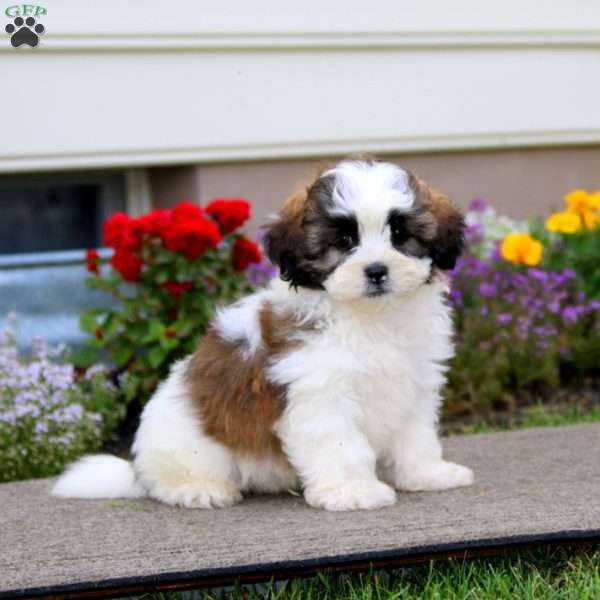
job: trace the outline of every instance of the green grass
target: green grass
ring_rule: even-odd
[[[508,424],[494,425],[484,422],[471,426],[467,426],[462,429],[461,434],[485,433],[495,431],[508,431],[514,429],[525,429],[535,427],[554,427],[584,423],[600,422],[600,406],[595,406],[588,410],[583,410],[581,406],[576,405],[571,407],[552,407],[546,406],[540,402],[523,410],[519,418],[519,422],[517,427],[512,427]]]
[[[596,546],[585,550],[554,547],[545,547],[532,551],[524,551],[499,557],[462,560],[435,561],[422,566],[357,574],[320,574],[316,577],[291,579],[284,582],[245,586],[237,585],[230,589],[146,595],[147,600],[172,600],[188,598],[212,600],[230,599],[235,600],[320,600],[331,599],[354,600],[388,600],[417,598],[427,600],[486,600],[545,599],[600,600],[600,548]]]

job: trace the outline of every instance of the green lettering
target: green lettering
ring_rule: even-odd
[[[5,11],[5,15],[8,17],[15,17],[20,16],[20,12],[19,7],[18,5],[12,5],[14,6],[9,6]]]
[[[47,14],[47,10],[44,7],[40,6],[36,6],[35,16],[37,17]]]

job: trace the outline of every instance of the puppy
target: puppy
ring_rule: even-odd
[[[445,198],[394,164],[369,160],[345,160],[323,173],[308,187],[290,196],[266,233],[265,248],[270,259],[280,267],[281,280],[218,312],[194,354],[177,363],[144,409],[132,449],[133,462],[105,455],[85,457],[63,473],[52,491],[56,496],[98,498],[149,496],[168,504],[192,508],[228,507],[240,501],[244,492],[279,492],[300,489],[310,506],[330,510],[374,509],[395,503],[395,489],[411,491],[444,490],[473,483],[472,470],[444,460],[437,430],[440,390],[445,380],[445,362],[453,355],[451,316],[445,297],[449,285],[444,271],[452,268],[463,244],[463,218]]]

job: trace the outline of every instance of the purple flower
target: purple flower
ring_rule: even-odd
[[[552,299],[547,305],[548,310],[553,314],[557,314],[560,310],[560,302],[556,299]]]
[[[494,244],[494,246],[490,253],[490,257],[489,257],[491,261],[498,262],[502,260],[501,254],[500,251],[500,243],[499,241]]]
[[[277,266],[272,265],[268,260],[263,260],[260,264],[251,263],[246,271],[246,277],[248,281],[252,286],[257,287],[266,283],[276,276],[278,272]]]
[[[528,275],[535,280],[543,284],[549,281],[551,277],[548,273],[542,270],[535,268],[530,268],[528,271]]]
[[[512,321],[512,317],[510,314],[506,313],[500,313],[497,317],[497,322],[500,326],[504,326],[508,324]]]
[[[564,321],[569,324],[573,324],[576,323],[583,312],[585,312],[585,308],[580,306],[567,306],[561,311],[561,316]]]
[[[542,338],[554,337],[557,333],[556,329],[552,326],[548,325],[542,325],[534,329],[535,334]]]
[[[485,282],[481,282],[478,287],[478,291],[482,296],[487,297],[494,297],[497,293],[497,288],[493,284]]]
[[[461,305],[463,296],[461,291],[454,287],[450,290],[449,296],[449,300],[451,304],[455,307],[457,307]]]
[[[484,212],[488,209],[488,204],[486,200],[482,198],[474,198],[468,206],[468,211],[479,212]]]
[[[251,263],[246,271],[245,275],[248,282],[254,287],[258,287],[267,283],[272,279],[278,275],[278,268],[269,261],[266,255],[260,263]],[[261,245],[266,234],[266,230],[260,229],[254,237],[255,242],[260,245]]]
[[[476,245],[482,242],[484,238],[485,234],[484,228],[482,224],[476,223],[466,227],[464,231],[465,241],[467,245]]]

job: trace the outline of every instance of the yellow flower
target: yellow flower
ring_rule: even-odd
[[[578,215],[584,228],[587,229],[594,229],[600,221],[600,215],[598,211],[600,210],[600,192],[591,195],[584,190],[577,189],[568,194],[564,198],[567,208],[567,212]]]
[[[527,233],[513,233],[506,236],[501,245],[501,254],[504,259],[515,264],[525,264],[531,266],[536,265],[541,261],[543,248],[541,243],[533,238]]]
[[[558,232],[568,234],[577,233],[581,228],[581,220],[578,215],[564,211],[566,212],[554,213],[549,216],[545,223],[546,229],[552,232]]]
[[[590,205],[597,210],[600,210],[600,190],[597,190],[597,191],[590,195]]]

